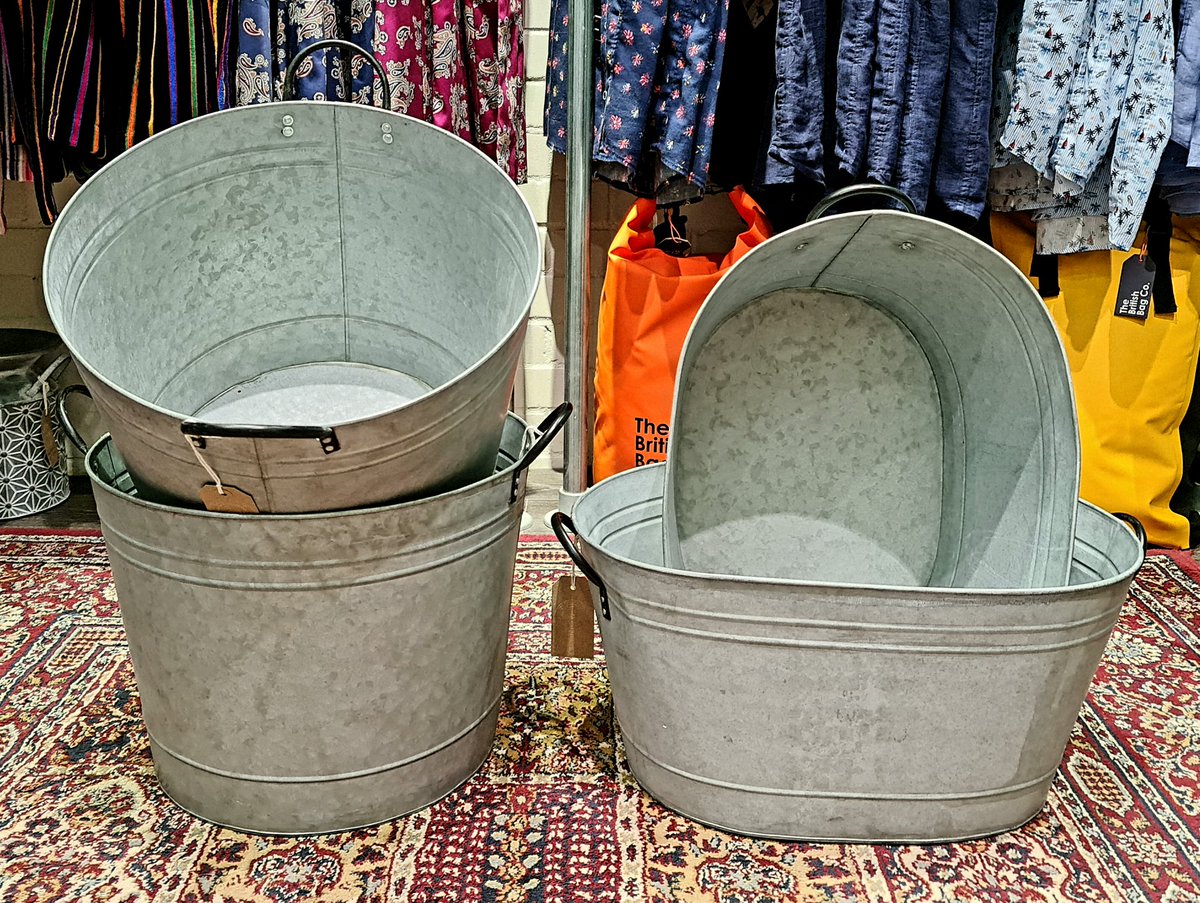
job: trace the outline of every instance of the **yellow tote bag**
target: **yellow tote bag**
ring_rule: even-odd
[[[1078,411],[1081,446],[1081,496],[1110,512],[1127,512],[1141,519],[1151,544],[1172,548],[1189,546],[1189,519],[1170,509],[1171,498],[1183,478],[1183,458],[1179,430],[1192,395],[1200,346],[1200,265],[1197,255],[1200,229],[1186,220],[1175,218],[1170,257],[1177,312],[1158,316],[1152,307],[1145,321],[1113,316],[1122,266],[1134,252],[1086,252],[1058,257],[1059,295],[1046,299],[1063,341],[1072,375]],[[1030,272],[1034,248],[1034,226],[1027,216],[1019,214],[992,214],[992,244],[1026,274]]]

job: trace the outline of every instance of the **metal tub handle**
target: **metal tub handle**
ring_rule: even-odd
[[[335,47],[351,53],[363,56],[369,61],[380,80],[383,104],[382,109],[391,111],[392,94],[385,70],[377,59],[353,42],[344,39],[330,38],[316,41],[295,55],[286,69],[282,91],[283,100],[296,100],[296,75],[300,63],[316,51]]]
[[[578,536],[572,517],[560,511],[552,513],[550,522],[553,532],[573,563],[590,583],[599,590],[601,612],[605,620],[611,620],[607,589],[598,574],[580,553],[573,538]]]
[[[1144,528],[1139,519],[1132,515],[1124,513],[1116,513],[1115,511],[1113,516],[1123,521],[1128,525],[1143,548],[1147,547],[1147,535]]]
[[[70,395],[79,394],[91,398],[91,391],[84,385],[76,384],[65,387],[59,391],[56,403],[58,418],[64,433],[70,442],[82,453],[87,454],[88,446],[81,434],[71,421],[66,410],[66,400]]]
[[[336,433],[332,427],[315,426],[293,426],[238,424],[216,424],[193,420],[186,420],[181,423],[181,432],[188,437],[194,446],[199,449],[205,449],[207,438],[286,439],[311,439],[319,441],[322,449],[327,456],[341,449]]]
[[[831,193],[817,203],[806,218],[805,222],[811,222],[827,214],[830,209],[851,198],[874,196],[884,197],[895,202],[907,213],[916,214],[917,212],[914,202],[902,191],[891,186],[865,183],[845,187]]]
[[[529,447],[520,457],[514,469],[511,487],[510,504],[515,503],[517,499],[520,477],[523,472],[528,469],[561,430],[571,415],[573,408],[570,402],[563,402],[552,411],[534,431],[536,437]]]

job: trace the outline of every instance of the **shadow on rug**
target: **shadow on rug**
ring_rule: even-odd
[[[472,780],[433,808],[376,828],[309,839],[255,837],[205,824],[170,804],[155,780],[103,543],[95,536],[0,533],[0,897],[6,903],[58,903],[62,901],[301,901],[537,901],[547,903],[692,900],[731,903],[903,901],[1200,901],[1200,714],[1196,703],[1200,655],[1200,572],[1186,555],[1154,555],[1142,569],[1109,646],[1045,809],[1028,826],[989,840],[927,847],[793,844],[745,839],[702,827],[664,809],[640,791],[623,762],[602,661],[560,661],[549,657],[549,596],[566,560],[552,539],[525,538],[518,553],[505,699],[493,756]]]

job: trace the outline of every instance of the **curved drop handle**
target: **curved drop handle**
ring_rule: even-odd
[[[1130,528],[1144,549],[1147,547],[1147,535],[1143,526],[1139,519],[1132,515],[1114,512],[1113,516],[1123,521],[1130,526]]]
[[[563,402],[552,411],[535,430],[536,438],[530,446],[520,457],[514,469],[511,488],[510,504],[515,503],[518,496],[519,480],[522,473],[527,470],[561,430],[571,415],[573,408],[570,402]]]
[[[871,196],[880,196],[896,202],[908,213],[916,215],[917,211],[912,200],[902,191],[891,186],[867,183],[848,186],[831,193],[816,204],[806,218],[805,222],[811,222],[827,214],[831,208],[851,198]]]
[[[300,62],[318,50],[336,48],[366,57],[380,80],[383,103],[382,109],[391,111],[392,95],[386,72],[380,62],[371,54],[352,42],[344,39],[330,38],[316,41],[296,54],[290,62],[285,72],[282,93],[283,100],[296,100],[296,75]]]
[[[315,426],[239,424],[218,424],[186,419],[180,423],[181,432],[199,449],[206,448],[206,438],[239,438],[259,440],[272,439],[316,439],[327,456],[342,448],[333,427]]]
[[[65,404],[67,398],[74,394],[82,394],[90,399],[92,396],[90,391],[85,385],[77,384],[65,387],[59,391],[56,403],[58,417],[64,433],[70,442],[82,453],[86,454],[89,450],[86,442],[68,416]]]
[[[573,563],[590,583],[598,589],[600,598],[601,612],[605,620],[611,620],[607,589],[598,574],[579,552],[572,538],[578,534],[570,516],[560,511],[552,513],[550,522],[553,532]]]

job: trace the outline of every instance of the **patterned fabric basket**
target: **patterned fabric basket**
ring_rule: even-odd
[[[63,456],[63,437],[54,402],[55,388],[53,381],[70,359],[63,353],[39,371],[34,367],[62,346],[53,334],[30,330],[2,330],[0,334],[0,521],[38,513],[60,504],[69,497],[69,484]]]

